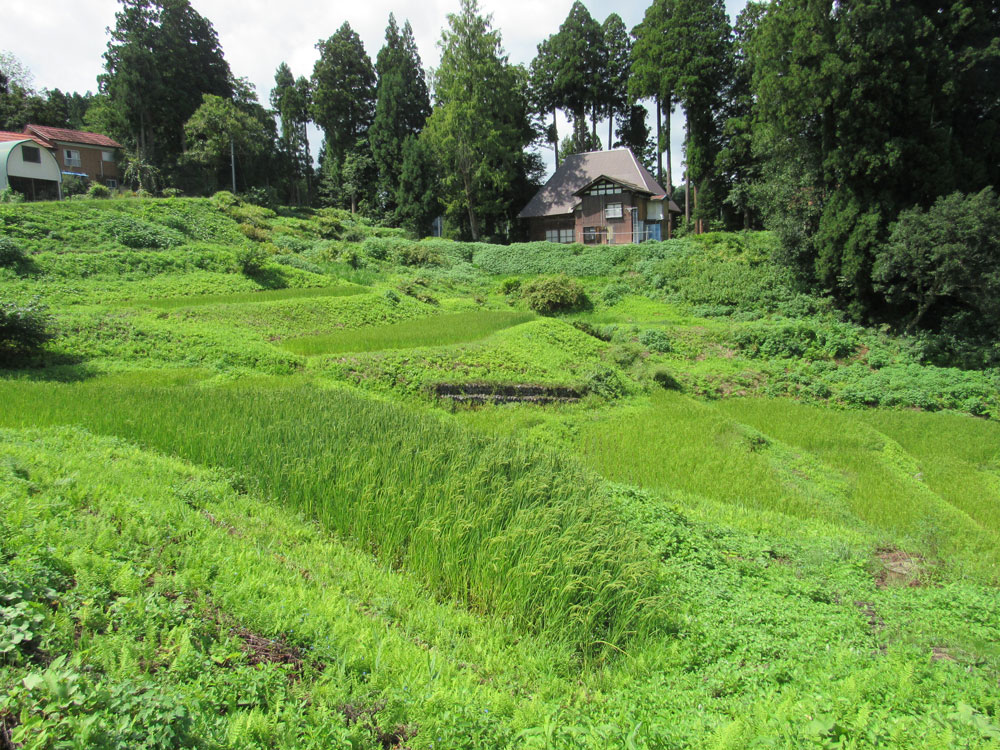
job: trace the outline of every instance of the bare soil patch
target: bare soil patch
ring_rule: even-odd
[[[437,383],[431,387],[435,396],[458,403],[474,404],[493,403],[534,403],[539,404],[576,402],[584,395],[581,390],[567,386],[554,386],[518,383],[512,384],[480,383]]]
[[[377,714],[385,708],[385,702],[377,702],[369,705],[357,704],[344,704],[340,708],[349,726],[359,723],[370,731],[384,750],[408,750],[404,743],[416,735],[416,728],[410,725],[397,725],[391,729],[382,729],[377,720]]]

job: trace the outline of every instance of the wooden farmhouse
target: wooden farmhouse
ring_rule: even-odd
[[[529,239],[533,241],[592,244],[629,244],[666,238],[669,212],[680,213],[678,207],[628,148],[577,154],[567,157],[548,181],[519,214],[519,218],[527,222]]]

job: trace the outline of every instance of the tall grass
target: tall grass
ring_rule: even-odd
[[[600,651],[608,644],[619,648],[631,637],[650,633],[664,625],[657,569],[644,541],[618,517],[593,477],[560,455],[512,441],[482,437],[439,419],[350,394],[307,386],[198,388],[125,387],[95,383],[70,385],[10,382],[0,385],[3,425],[20,426],[78,423],[100,433],[119,435],[199,463],[231,468],[256,489],[313,516],[332,529],[360,541],[386,561],[406,568],[442,597],[459,599],[475,610],[509,618],[513,626],[568,639],[582,651]]]
[[[175,309],[206,305],[237,304],[328,297],[351,296],[371,292],[367,288],[355,285],[340,285],[342,286],[311,288],[288,288],[227,294],[197,295],[146,300],[140,303],[134,301],[130,304],[140,304],[160,309]]]
[[[533,320],[535,316],[531,313],[498,311],[472,311],[408,320],[386,326],[340,331],[330,334],[293,338],[283,342],[283,347],[292,353],[308,356],[349,352],[360,352],[410,348],[422,346],[440,346],[477,340],[503,329]]]

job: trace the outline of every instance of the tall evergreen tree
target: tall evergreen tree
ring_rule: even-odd
[[[303,77],[295,79],[289,66],[282,61],[275,75],[275,86],[271,92],[270,101],[280,119],[281,126],[279,143],[284,167],[283,171],[289,184],[290,192],[288,197],[293,197],[298,203],[309,202],[311,167],[311,155],[309,151],[307,130],[309,119],[309,81]]]
[[[614,147],[613,128],[616,119],[626,120],[631,116],[630,106],[632,102],[629,92],[631,41],[625,24],[617,13],[612,13],[606,19],[602,27],[607,58],[603,79],[600,107],[603,114],[608,120],[608,138],[607,145],[609,149]]]
[[[431,110],[427,85],[410,23],[406,20],[400,33],[394,16],[390,14],[385,44],[379,52],[375,63],[378,80],[374,120],[369,133],[372,156],[378,172],[380,210],[389,221],[396,223],[397,191],[403,164],[403,146],[408,137],[418,134],[422,129]]]
[[[320,56],[314,67],[312,79],[312,118],[324,132],[327,157],[340,162],[349,150],[353,149],[358,139],[367,135],[375,114],[375,70],[357,33],[345,22],[332,36],[317,43]]]
[[[634,44],[631,49],[629,91],[633,99],[651,99],[655,102],[656,120],[656,173],[659,181],[663,183],[663,153],[666,152],[666,182],[668,193],[672,190],[672,176],[670,146],[671,116],[676,98],[677,80],[675,67],[677,62],[672,50],[667,44],[666,35],[672,12],[672,0],[654,0],[646,11],[642,22],[633,29]]]
[[[173,167],[183,148],[184,124],[201,105],[204,93],[228,98],[232,96],[232,77],[211,23],[192,8],[188,0],[119,0],[121,4],[104,58],[106,71],[98,78],[100,91],[106,95],[101,105],[118,111],[105,117],[105,121],[123,130],[111,133],[128,145],[134,145],[145,160],[167,168]]]
[[[457,225],[465,224],[472,239],[478,241],[484,230],[497,229],[510,215],[511,201],[504,191],[525,172],[524,146],[534,138],[527,115],[526,72],[522,75],[510,65],[502,46],[500,33],[492,28],[491,18],[482,16],[477,0],[461,0],[460,12],[448,15],[448,24],[439,43],[442,51],[440,67],[435,72],[434,87],[435,109],[427,123],[427,137],[442,168],[443,201],[448,214]]]
[[[529,101],[533,112],[542,117],[551,114],[552,124],[546,128],[545,142],[551,146],[555,153],[555,164],[558,169],[560,158],[557,115],[560,102],[555,90],[556,62],[553,50],[553,35],[537,44],[537,53],[530,64],[529,73],[530,92]]]
[[[575,0],[566,19],[551,42],[551,51],[554,57],[554,72],[553,85],[555,96],[561,107],[571,112],[575,121],[585,121],[588,114],[592,120],[592,134],[596,139],[596,121],[602,105],[603,82],[607,60],[604,34],[601,27],[580,0]]]
[[[398,217],[402,226],[420,238],[431,234],[433,222],[441,213],[438,167],[426,138],[411,135],[404,140],[402,164],[396,194]]]

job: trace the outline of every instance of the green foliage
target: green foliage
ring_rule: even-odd
[[[873,275],[878,290],[884,291],[888,300],[902,310],[910,311],[903,320],[908,332],[920,327],[951,330],[973,337],[992,334],[1000,324],[1000,201],[992,188],[986,188],[978,194],[966,196],[956,193],[939,199],[926,212],[918,208],[902,212],[885,246],[876,254]]]
[[[750,356],[770,359],[777,358],[838,359],[848,357],[855,353],[860,343],[859,329],[854,325],[804,320],[775,323],[760,323],[741,326],[734,334],[735,343]]]
[[[0,236],[0,268],[17,268],[26,262],[27,258],[22,248],[9,237]]]
[[[0,361],[8,361],[40,349],[44,344],[53,338],[52,321],[46,306],[36,299],[26,302],[0,300]]]
[[[482,16],[476,0],[462,0],[460,13],[448,15],[449,28],[443,33],[441,62],[435,73],[434,91],[437,105],[427,122],[424,135],[441,166],[443,201],[447,215],[458,226],[467,227],[472,240],[476,241],[511,208],[503,188],[515,184],[523,167],[523,149],[533,138],[527,115],[527,105],[520,73],[507,62],[499,32],[492,29],[490,19]]]
[[[579,283],[565,275],[539,278],[529,282],[523,286],[521,293],[523,298],[530,309],[540,314],[549,315],[560,312],[567,312],[580,309],[589,303],[585,291]]]
[[[402,207],[411,224],[421,224],[420,219],[414,217],[413,207],[402,205],[407,200],[420,200],[418,193],[422,192],[412,184],[421,177],[413,173],[416,168],[425,168],[426,164],[416,164],[411,145],[407,164],[407,141],[414,139],[422,130],[431,110],[426,80],[410,23],[406,21],[400,31],[391,12],[385,35],[385,43],[378,53],[375,68],[378,80],[374,116],[369,134],[372,156],[377,167],[381,195],[387,199],[380,208],[390,215]],[[401,175],[408,172],[405,186]],[[415,230],[422,236],[428,232],[420,232],[418,225]]]
[[[165,249],[183,243],[183,237],[178,231],[134,217],[122,214],[117,216],[109,217],[103,221],[102,229],[105,236],[126,247],[134,249]]]
[[[107,199],[111,197],[111,192],[109,188],[104,185],[94,182],[87,191],[88,198],[97,199]]]
[[[24,195],[15,191],[8,186],[3,189],[0,193],[0,204],[18,204],[24,202]]]
[[[664,331],[657,329],[646,329],[639,336],[639,340],[640,344],[651,352],[660,353],[668,353],[673,349],[670,337]]]
[[[320,54],[313,71],[311,82],[311,111],[313,121],[324,131],[327,155],[340,164],[344,156],[370,128],[375,112],[375,70],[358,34],[345,22],[331,37],[316,44]]]

